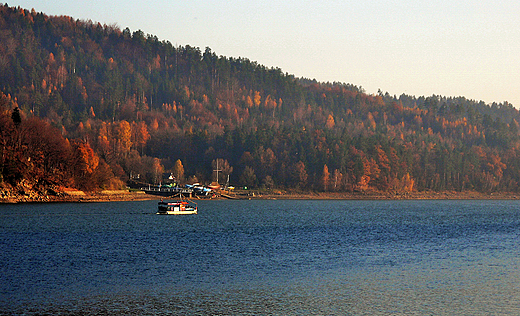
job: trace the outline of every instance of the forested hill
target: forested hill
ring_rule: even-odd
[[[23,181],[46,185],[68,186],[92,190],[121,185],[122,181],[139,177],[139,181],[160,182],[162,172],[172,172],[182,181],[209,183],[215,180],[214,165],[219,158],[220,184],[229,176],[234,186],[332,191],[389,191],[436,190],[517,191],[520,178],[519,113],[510,103],[488,104],[463,98],[397,96],[381,93],[369,96],[357,85],[337,83],[322,83],[307,79],[299,79],[276,68],[268,68],[248,59],[219,56],[211,50],[187,46],[175,46],[152,35],[65,16],[51,16],[24,9],[0,5],[0,104],[1,178],[3,185],[16,185]]]

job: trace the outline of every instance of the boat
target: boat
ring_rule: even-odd
[[[198,196],[208,196],[212,191],[211,189],[197,183],[196,184],[189,185],[191,184],[186,184],[186,188],[193,190],[193,193]]]
[[[190,200],[184,200],[168,202],[161,200],[158,204],[158,210],[157,214],[164,215],[178,215],[197,214],[198,208],[196,203]]]
[[[168,185],[161,185],[153,186],[149,185],[148,187],[141,187],[140,189],[146,193],[147,194],[163,196],[167,197],[178,194],[191,195],[194,191],[194,190],[190,188],[184,188],[176,186]]]

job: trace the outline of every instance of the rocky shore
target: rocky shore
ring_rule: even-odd
[[[141,191],[119,190],[106,190],[95,192],[85,192],[73,189],[51,189],[53,188],[41,190],[29,189],[7,190],[6,189],[0,190],[0,203],[27,203],[50,202],[97,202],[120,201],[134,201],[159,199],[160,197],[146,194]]]

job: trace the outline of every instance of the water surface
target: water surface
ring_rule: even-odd
[[[0,205],[0,313],[123,314],[252,314],[291,315],[316,314],[363,315],[459,315],[520,314],[520,258],[519,253],[520,201],[260,201],[200,201],[198,215],[178,216],[156,216],[157,201],[72,204],[40,204]]]

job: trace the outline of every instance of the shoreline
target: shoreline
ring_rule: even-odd
[[[505,192],[483,193],[470,191],[464,192],[447,191],[441,192],[414,192],[402,194],[398,193],[365,192],[363,193],[313,192],[286,192],[264,193],[256,191],[250,191],[248,192],[235,192],[235,194],[219,196],[211,198],[200,198],[194,197],[193,200],[224,200],[228,199],[241,200],[515,200],[520,199],[520,193]],[[54,195],[43,195],[39,194],[21,195],[14,196],[10,195],[0,197],[0,204],[33,203],[82,203],[105,202],[130,201],[161,200],[162,196],[147,194],[142,191],[118,190],[108,190],[96,192],[86,192],[75,190],[68,190]]]
[[[68,190],[52,195],[33,194],[17,195],[9,195],[6,197],[0,197],[0,204],[34,203],[81,203],[104,202],[131,201],[138,201],[160,199],[160,197],[158,196],[146,194],[141,191],[117,190],[108,190],[96,192],[85,192],[77,190]]]
[[[459,192],[446,191],[444,192],[415,192],[403,194],[380,193],[326,193],[320,192],[296,194],[272,195],[259,195],[258,197],[254,197],[251,199],[273,199],[288,200],[293,199],[322,200],[515,200],[520,199],[520,193],[501,192],[499,193]]]

